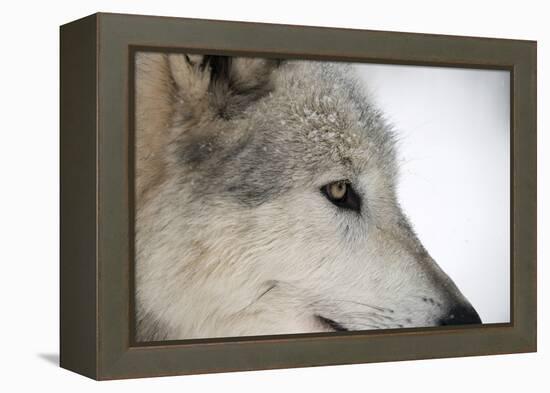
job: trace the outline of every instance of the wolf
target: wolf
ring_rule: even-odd
[[[139,52],[136,56],[135,87],[135,300],[136,340],[149,341],[418,327],[482,323],[476,310],[424,249],[397,200],[398,169],[394,131],[363,85],[353,65],[342,63],[168,53]]]

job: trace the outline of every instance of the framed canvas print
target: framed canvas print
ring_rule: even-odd
[[[216,21],[100,13],[61,26],[61,366],[96,379],[107,379],[525,352],[536,351],[536,42],[525,41]]]

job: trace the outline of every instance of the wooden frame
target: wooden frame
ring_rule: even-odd
[[[60,362],[62,367],[96,379],[108,379],[325,365],[525,352],[536,350],[536,42],[527,41],[262,24],[111,14],[95,14],[61,27],[61,337]],[[476,326],[448,327],[198,340],[164,342],[160,345],[137,345],[132,338],[132,283],[133,213],[132,82],[133,53],[139,48],[162,50],[219,53],[384,63],[504,69],[511,73],[511,323]]]

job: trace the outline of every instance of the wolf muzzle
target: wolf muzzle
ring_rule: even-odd
[[[452,325],[477,324],[481,324],[482,322],[477,312],[472,306],[468,304],[469,305],[459,305],[452,307],[448,314],[439,320],[439,326]]]

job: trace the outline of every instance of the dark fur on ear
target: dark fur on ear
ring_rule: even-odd
[[[272,71],[280,64],[275,60],[251,58],[236,58],[225,56],[205,56],[203,63],[210,69],[210,92],[213,98],[213,104],[221,118],[228,119],[237,116],[245,110],[247,106],[269,93],[273,87],[270,79]]]
[[[230,70],[232,61],[232,57],[226,56],[205,55],[201,64],[201,69],[205,71],[205,68],[209,67],[210,73],[210,80],[212,84],[221,80],[230,80]]]
[[[190,115],[195,116],[209,112],[223,119],[230,119],[237,116],[245,110],[247,106],[269,93],[272,89],[271,76],[273,70],[279,66],[282,61],[274,59],[249,58],[212,55],[170,55],[170,61],[172,73],[180,99],[186,106],[187,113],[192,107],[199,110],[192,110]],[[209,101],[206,106],[204,100]]]

